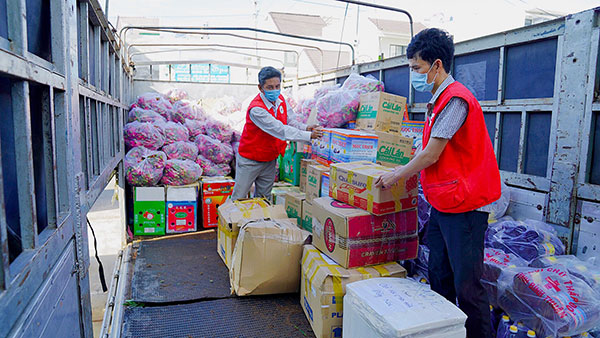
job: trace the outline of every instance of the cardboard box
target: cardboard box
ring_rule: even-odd
[[[323,130],[323,135],[321,138],[312,140],[311,143],[312,154],[325,160],[326,161],[330,160],[331,138],[331,133],[333,129],[325,128]]]
[[[365,210],[376,215],[381,215],[392,213],[417,207],[418,193],[418,178],[416,174],[407,179],[402,179],[390,188],[383,189],[375,186],[376,180],[384,173],[392,171],[393,169],[369,162],[365,161],[356,161],[358,162],[333,164],[330,170],[330,196],[337,200],[341,201]]]
[[[167,215],[167,222],[166,233],[180,233],[196,231],[197,229],[197,204],[199,188],[199,183],[183,186],[166,186],[166,193]]]
[[[308,169],[308,165],[313,164],[317,164],[316,160],[310,159],[302,159],[301,161],[300,170],[300,174],[299,187],[301,192],[306,192],[307,174]]]
[[[289,185],[289,186],[274,187],[272,190],[272,204],[277,205],[285,205],[285,195],[288,193],[301,193],[299,187]]]
[[[401,132],[404,137],[413,138],[413,149],[412,154],[414,155],[415,151],[422,146],[422,138],[424,127],[424,121],[403,121]]]
[[[299,264],[302,255],[304,242],[308,238],[309,233],[299,228],[294,219],[275,219],[269,220],[262,219],[247,222],[241,226],[232,258],[232,264],[230,272],[230,282],[232,291],[239,296],[290,293],[298,292],[301,277],[300,272],[301,268]]]
[[[340,129],[336,129],[331,131],[331,153],[330,158],[332,162],[341,163],[351,162],[363,160],[374,162],[376,161],[378,140],[377,135],[362,131]]]
[[[412,158],[413,139],[397,134],[375,131],[374,133],[378,136],[378,140],[377,163],[389,167],[396,167],[399,165],[406,165]]]
[[[361,280],[378,277],[406,277],[406,271],[402,266],[395,262],[369,267],[354,269],[345,269],[334,262],[324,254],[311,245],[305,245],[302,260],[302,273],[300,301],[305,314],[317,338],[342,337],[343,305],[343,298],[346,292],[346,285]]]
[[[283,205],[272,206],[265,198],[255,198],[249,199],[233,201],[229,199],[222,205],[218,209],[219,224],[217,234],[217,251],[228,268],[231,268],[231,259],[235,245],[239,232],[239,228],[241,224],[247,221],[265,218],[278,219],[283,219],[288,218]]]
[[[307,175],[306,198],[310,203],[314,199],[320,197],[321,191],[321,182],[322,174],[330,169],[328,167],[321,165],[308,165]]]
[[[375,130],[385,132],[400,134],[404,113],[406,106],[407,98],[383,92],[371,92],[360,95],[360,104],[359,111],[357,116],[356,125],[359,129]]]
[[[218,226],[218,217],[217,210],[232,193],[235,182],[231,177],[202,177],[201,182],[202,187],[201,192],[201,197],[200,202],[202,206],[202,225],[204,229],[214,228]]]
[[[313,245],[326,254],[336,262],[346,268],[350,268],[416,258],[418,251],[418,217],[416,209],[407,210],[381,216],[373,215],[361,209],[356,208],[328,197],[323,197],[314,200],[312,204],[313,220]]]
[[[321,186],[320,195],[319,197],[329,196],[330,184],[330,176],[328,170],[327,172],[323,172],[321,178]]]
[[[297,142],[290,142],[287,147],[285,153],[281,159],[280,168],[280,179],[293,185],[298,186],[300,178],[300,165],[301,161],[305,154],[301,151],[303,147],[299,147]]]
[[[311,233],[312,233],[312,204],[306,200],[305,199],[302,203],[302,228],[307,231]]]
[[[166,214],[165,191],[164,187],[134,187],[134,203],[133,207],[134,217],[134,225],[133,229],[134,235],[164,235],[166,226],[165,221]]]
[[[296,220],[298,225],[301,227],[302,223],[302,210],[303,202],[306,197],[306,193],[287,193],[285,196],[285,206],[286,212],[288,217]]]

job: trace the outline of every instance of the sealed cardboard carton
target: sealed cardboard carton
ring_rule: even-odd
[[[288,185],[290,186],[284,186],[274,187],[272,190],[272,204],[277,205],[285,205],[285,195],[288,193],[301,193],[299,187]]]
[[[365,210],[376,215],[383,215],[388,213],[392,213],[417,207],[418,191],[418,179],[416,174],[407,179],[402,179],[390,188],[385,189],[374,186],[377,179],[384,173],[392,171],[393,169],[369,162],[365,161],[356,161],[358,162],[333,164],[330,170],[330,196],[337,200],[341,201]]]
[[[416,258],[418,249],[417,210],[413,209],[380,216],[373,215],[361,209],[356,208],[328,197],[322,197],[312,201],[313,223],[313,245],[326,254],[336,262],[346,268],[350,268]]]
[[[198,183],[184,186],[166,186],[167,223],[166,232],[169,233],[179,233],[195,231],[197,230],[197,203],[199,187]]]
[[[412,153],[413,139],[405,137],[399,134],[395,134],[376,131],[374,132],[378,137],[377,163],[381,164],[387,167],[396,167],[399,165],[406,165],[412,158]]]
[[[416,150],[422,146],[422,138],[424,126],[424,121],[413,121],[405,120],[402,125],[401,132],[404,137],[413,138],[413,147],[412,154],[414,155]]]
[[[306,198],[310,203],[314,198],[320,197],[321,193],[321,184],[322,174],[330,169],[328,167],[321,165],[308,165],[307,175]]]
[[[330,160],[331,138],[331,133],[333,129],[323,128],[323,135],[321,138],[312,140],[312,153],[316,156],[326,161]]]
[[[134,235],[164,235],[166,226],[165,220],[166,215],[165,191],[164,187],[134,187]]]
[[[318,163],[314,160],[310,159],[303,159],[301,160],[300,171],[300,176],[299,187],[301,192],[306,192],[307,176],[308,169],[308,165],[312,164],[316,164]]]
[[[232,193],[235,182],[231,177],[203,177],[201,181],[202,187],[201,191],[202,219],[202,225],[204,229],[214,228],[218,226],[217,210]]]
[[[306,200],[303,201],[302,212],[302,228],[309,232],[310,233],[312,233],[312,204]]]
[[[325,172],[323,172],[321,178],[321,186],[320,195],[319,197],[329,196],[330,180],[329,172],[327,171]]]
[[[310,323],[315,335],[319,338],[342,337],[343,307],[343,299],[347,284],[366,279],[378,277],[406,277],[406,271],[402,266],[395,262],[355,269],[346,269],[332,261],[331,259],[311,245],[305,245],[302,260],[302,275],[300,301],[305,314]]]
[[[301,267],[299,263],[302,256],[303,245],[310,233],[299,228],[294,219],[260,219],[247,222],[241,226],[232,258],[232,265],[230,271],[230,282],[232,291],[239,296],[290,293],[299,292]]]
[[[340,129],[336,129],[331,131],[331,153],[330,158],[332,162],[343,163],[364,160],[374,162],[376,161],[378,140],[377,135],[362,131]]]
[[[278,219],[282,219],[287,218],[284,206],[280,205],[273,206],[264,198],[249,199],[233,201],[229,199],[222,205],[218,209],[219,221],[217,243],[217,251],[220,256],[229,269],[231,266],[231,258],[239,232],[239,226],[246,221],[265,218]]]
[[[371,92],[360,95],[360,105],[357,117],[356,126],[360,129],[365,129],[400,134],[400,130],[402,125],[404,110],[405,112],[407,98],[383,92]]]
[[[303,202],[305,199],[306,193],[287,193],[285,196],[285,207],[288,217],[292,219],[296,219],[298,225],[301,227],[302,223],[302,210]]]

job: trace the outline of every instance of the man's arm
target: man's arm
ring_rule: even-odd
[[[382,175],[376,182],[376,186],[386,188],[390,187],[401,179],[409,177],[434,164],[438,161],[441,154],[449,140],[440,138],[431,138],[425,149],[420,152],[405,166],[399,166],[395,168],[393,172],[389,172]]]
[[[259,107],[255,107],[250,110],[249,116],[252,122],[262,130],[272,136],[281,140],[288,141],[303,141],[308,142],[311,138],[311,132],[301,130],[292,126],[285,125],[280,121],[278,120],[265,109]]]

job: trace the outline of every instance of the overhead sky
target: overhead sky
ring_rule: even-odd
[[[245,25],[256,23],[260,28],[261,22],[268,19],[268,13],[272,11],[313,14],[318,14],[329,20],[343,20],[347,4],[333,0],[224,0],[220,1],[202,0],[109,0],[109,19],[116,25],[116,16],[156,17],[161,18],[161,24],[178,25],[202,25],[206,24],[237,25]],[[417,1],[381,0],[374,1],[364,0],[364,1],[403,8],[411,13],[415,21],[419,21],[430,27],[441,26],[449,30],[455,37],[456,42],[523,26],[524,14],[525,10],[538,8],[546,11],[567,14],[579,12],[599,5],[597,0],[464,0],[455,1],[441,0]],[[359,14],[395,20],[407,20],[402,14],[362,7]],[[356,17],[356,5],[349,5],[347,15],[351,17]],[[99,0],[104,8],[106,0]]]

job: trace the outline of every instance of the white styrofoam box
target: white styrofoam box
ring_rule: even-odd
[[[402,337],[437,338],[463,338],[467,335],[464,326],[467,317],[460,309],[425,285],[410,279],[400,278],[374,278],[347,284],[344,300],[343,338],[362,338],[366,337],[375,338],[398,338]]]

